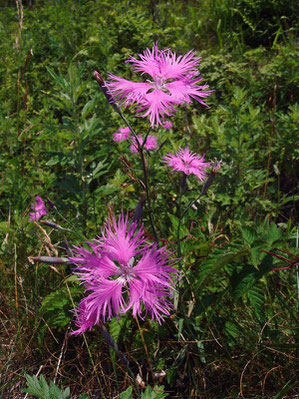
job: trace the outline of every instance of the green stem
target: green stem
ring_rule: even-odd
[[[151,127],[149,127],[149,128],[144,139],[142,144],[141,147],[143,149],[145,145],[149,134],[151,130]]]
[[[141,148],[140,152],[142,163],[143,172],[144,178],[145,187],[146,191],[146,195],[148,207],[148,212],[151,225],[155,239],[156,242],[159,247],[158,235],[157,237],[157,235],[154,223],[152,214],[151,201],[150,193],[149,188],[148,173],[148,169],[146,165],[144,153],[143,148]]]
[[[197,198],[196,198],[189,203],[182,214],[181,213],[181,205],[182,195],[184,191],[184,187],[183,183],[181,184],[180,189],[180,193],[178,209],[178,214],[179,219],[177,233],[177,250],[178,258],[181,258],[182,254],[181,255],[180,236],[180,231],[182,222],[184,217],[192,206],[194,204],[204,195],[205,195],[208,189],[212,183],[214,179],[215,175],[215,171],[212,171],[209,176],[204,185],[200,193]],[[179,261],[179,266],[181,263],[181,261]]]
[[[157,235],[153,219],[150,194],[148,180],[148,169],[146,166],[146,164],[143,150],[149,133],[151,129],[151,127],[148,131],[144,140],[142,144],[140,145],[136,134],[134,130],[123,114],[121,110],[109,92],[101,75],[95,70],[94,76],[106,98],[114,109],[120,116],[130,130],[132,134],[135,139],[138,150],[141,156],[143,173],[144,177],[144,183],[146,191],[146,195],[148,211],[150,221],[155,240],[158,246],[159,246],[158,236]]]
[[[134,130],[127,120],[121,111],[119,114],[130,130],[134,137],[140,154],[142,165],[144,179],[144,183],[146,194],[147,203],[150,222],[155,239],[156,242],[159,247],[159,242],[153,218],[153,213],[151,205],[151,199],[149,187],[148,170],[145,159],[144,150],[144,146],[146,143],[147,138],[151,129],[151,127],[149,128],[147,132],[144,140],[142,144],[140,145],[136,134]]]
[[[179,195],[178,212],[178,219],[179,219],[177,231],[177,255],[179,259],[179,267],[181,263],[181,259],[182,253],[181,254],[180,236],[180,230],[182,221],[181,212],[182,195],[181,190]]]
[[[72,95],[72,108],[71,112],[74,123],[75,130],[77,139],[77,153],[78,167],[78,171],[80,179],[80,184],[82,193],[83,215],[83,220],[84,226],[86,226],[87,214],[87,190],[86,183],[84,179],[84,139],[80,130],[80,124],[76,102]]]
[[[90,347],[89,347],[85,333],[83,333],[83,339],[86,346],[91,363],[101,392],[102,397],[105,398],[104,393],[101,382],[98,375],[96,366],[91,353]],[[64,274],[63,272],[63,274],[64,282],[66,286],[68,293],[70,299],[72,304],[73,309],[76,309],[76,306],[74,302],[73,297],[71,292],[66,278]],[[103,375],[103,376],[105,380],[105,375]]]

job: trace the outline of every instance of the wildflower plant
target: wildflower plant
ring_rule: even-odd
[[[165,124],[165,116],[169,117],[174,114],[178,105],[190,103],[193,98],[201,104],[206,106],[204,99],[211,94],[211,90],[205,90],[210,86],[206,85],[197,85],[203,79],[198,76],[198,68],[200,59],[194,51],[190,51],[183,56],[177,54],[169,49],[159,50],[157,44],[154,44],[152,50],[146,49],[143,54],[139,54],[139,60],[131,56],[126,62],[131,64],[134,72],[139,72],[147,78],[148,75],[151,79],[144,82],[134,82],[112,74],[109,75],[110,80],[106,84],[111,94],[126,107],[131,106],[135,107],[137,113],[141,113],[141,117],[149,117],[150,121],[152,127]]]
[[[101,235],[88,243],[89,250],[80,245],[71,250],[72,254],[67,260],[75,265],[74,272],[78,277],[85,289],[86,294],[75,311],[77,329],[72,334],[80,334],[105,321],[131,310],[133,316],[143,318],[148,314],[160,323],[169,315],[172,308],[171,299],[175,290],[175,282],[178,277],[178,271],[174,266],[181,259],[180,240],[180,232],[181,218],[178,225],[177,238],[177,259],[165,246],[161,247],[154,221],[152,206],[148,156],[150,150],[158,151],[158,136],[148,134],[155,125],[167,130],[173,129],[173,123],[168,119],[175,113],[177,106],[190,103],[193,99],[206,106],[204,99],[211,94],[207,84],[199,85],[201,79],[198,70],[200,59],[193,50],[183,55],[178,55],[169,49],[160,50],[155,43],[151,49],[146,49],[138,58],[130,57],[127,61],[135,72],[139,72],[146,78],[146,82],[134,82],[111,74],[107,83],[98,72],[94,72],[94,76],[105,96],[127,126],[119,128],[113,135],[113,141],[117,142],[130,140],[130,152],[140,155],[143,173],[142,186],[145,191],[136,209],[134,220],[130,220],[128,214],[122,213],[118,220],[115,216],[103,227]],[[183,172],[183,181],[185,186],[187,176],[193,174],[202,182],[207,178],[207,169],[210,165],[204,157],[191,151],[187,148],[180,148],[176,154],[169,153],[159,160],[176,171]],[[136,133],[121,111],[118,102],[126,107],[132,106],[138,115],[149,118],[150,126],[145,135]],[[137,225],[142,216],[142,209],[145,203],[154,237],[155,243],[148,241],[143,224]],[[41,197],[36,197],[35,212],[30,214],[30,220],[37,220],[47,212]],[[180,190],[181,195],[185,190]],[[56,226],[54,222],[50,226]]]
[[[76,329],[71,333],[78,336],[98,325],[109,345],[124,360],[103,324],[114,317],[118,317],[129,312],[135,318],[141,334],[138,318],[144,319],[147,315],[160,324],[169,316],[174,307],[172,299],[175,295],[177,302],[180,294],[178,284],[182,257],[180,231],[182,221],[191,205],[182,210],[182,195],[185,190],[187,176],[193,174],[204,187],[212,180],[207,173],[210,163],[205,161],[205,157],[191,151],[188,147],[182,148],[176,153],[161,154],[165,139],[159,148],[157,135],[150,134],[151,129],[159,127],[171,137],[174,129],[173,122],[169,120],[175,113],[178,106],[191,103],[193,99],[206,107],[204,99],[211,94],[207,84],[199,85],[201,79],[198,69],[200,58],[193,50],[183,55],[178,55],[169,49],[160,50],[155,43],[151,49],[146,49],[138,58],[130,57],[127,61],[135,72],[140,73],[145,78],[145,82],[135,82],[110,74],[107,83],[98,72],[94,72],[94,76],[107,100],[125,123],[127,127],[121,127],[113,133],[113,142],[127,141],[131,153],[139,155],[142,167],[142,175],[136,179],[141,186],[140,200],[134,212],[134,218],[130,218],[128,212],[121,210],[119,218],[111,214],[109,220],[103,227],[99,236],[86,243],[68,249],[68,258],[63,262],[74,264],[73,273],[77,276],[85,291],[85,295],[74,312]],[[161,240],[156,227],[152,197],[152,170],[157,162],[163,167],[170,166],[174,171],[183,172],[183,189],[179,191],[178,216],[176,251],[170,251],[167,245],[160,246]],[[121,105],[127,107],[132,106],[137,115],[149,119],[149,127],[141,134],[134,129],[121,110]],[[154,236],[150,236],[142,222],[144,205]],[[35,210],[39,217],[44,211],[40,200]],[[151,164],[150,160],[152,152],[156,152],[155,160]],[[47,263],[55,263],[55,258],[48,258]],[[45,261],[45,257],[40,257],[39,261]],[[56,263],[60,262],[62,258],[57,258]],[[56,228],[54,223],[50,223],[52,227]]]
[[[131,310],[134,317],[143,317],[147,314],[160,323],[164,317],[170,314],[171,304],[170,299],[175,289],[174,278],[178,278],[178,271],[173,267],[177,260],[171,260],[170,253],[166,247],[159,247],[159,240],[155,226],[151,201],[151,192],[148,161],[144,151],[158,150],[158,138],[149,134],[151,128],[158,125],[167,130],[174,128],[172,122],[164,118],[173,115],[178,105],[189,103],[194,99],[202,104],[206,105],[203,99],[211,94],[208,85],[197,85],[201,80],[197,69],[200,59],[192,50],[181,57],[169,49],[159,50],[156,43],[151,49],[146,49],[139,59],[131,57],[126,61],[131,64],[134,71],[152,79],[145,82],[135,82],[110,74],[106,83],[97,71],[93,74],[109,102],[127,124],[127,128],[120,128],[113,136],[113,141],[122,141],[130,138],[131,143],[130,148],[131,152],[140,154],[143,172],[143,182],[141,186],[145,188],[148,212],[156,244],[148,244],[142,224],[139,228],[136,221],[130,222],[128,216],[123,214],[118,219],[114,218],[104,226],[101,236],[88,243],[89,249],[79,246],[75,248],[75,254],[69,260],[76,265],[75,271],[85,288],[86,295],[81,301],[77,310],[76,330],[72,334],[80,334],[100,323]],[[202,183],[207,175],[206,170],[210,165],[203,157],[190,151],[188,147],[181,150],[175,155],[169,153],[161,160],[176,171],[183,172],[184,177],[193,173]],[[149,117],[150,127],[144,136],[135,132],[121,111],[118,102],[126,107],[132,106],[141,117]],[[178,229],[178,254],[181,258],[179,243],[180,238]],[[141,216],[141,211],[136,209],[135,215]]]
[[[78,396],[86,382],[89,395],[100,397],[151,396],[147,391],[140,393],[149,384],[166,384],[165,396],[221,397],[225,391],[230,397],[295,395],[293,366],[296,355],[296,274],[298,233],[293,223],[296,217],[295,168],[289,167],[296,158],[295,142],[296,120],[294,29],[289,18],[283,21],[278,18],[266,48],[257,48],[255,40],[248,44],[240,23],[232,36],[228,23],[215,25],[220,20],[225,21],[225,10],[212,10],[212,14],[181,2],[149,2],[142,6],[137,2],[114,2],[113,7],[106,7],[104,1],[73,8],[73,2],[53,2],[45,7],[27,7],[30,2],[17,1],[18,25],[10,9],[4,20],[2,65],[7,77],[3,87],[2,150],[1,252],[3,319],[4,356],[9,358],[0,393],[4,397],[20,387],[13,370],[26,348],[25,367],[35,366],[30,359],[36,344],[40,346],[39,364],[46,363],[45,376],[61,384],[70,383],[73,395]],[[210,88],[222,90],[213,100],[222,106],[206,114]],[[96,60],[104,72],[94,74],[100,88],[86,76]],[[136,49],[136,45],[158,35],[161,42]],[[41,197],[26,201],[32,190],[41,192]],[[134,382],[135,389],[121,395],[119,391]],[[199,58],[198,45],[204,45],[205,60]],[[53,28],[53,15],[57,26],[67,28],[67,34]],[[162,46],[170,35],[174,47]],[[24,223],[24,209],[32,222]],[[263,6],[250,10],[257,16]],[[54,201],[45,200],[43,193],[47,192]],[[212,158],[223,157],[223,166]],[[241,17],[235,9],[230,18]],[[242,373],[248,358],[251,365]],[[16,97],[10,94],[15,83]],[[217,173],[221,165],[221,185]],[[154,387],[152,397],[160,396]],[[47,24],[40,30],[40,19]],[[48,388],[41,379],[38,386]],[[36,257],[26,257],[34,250]],[[38,56],[33,63],[34,48]],[[75,39],[71,47],[68,37]],[[133,375],[126,367],[132,365]]]

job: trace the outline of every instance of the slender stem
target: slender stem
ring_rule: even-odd
[[[111,105],[114,109],[120,116],[130,130],[132,134],[135,139],[138,150],[141,154],[142,166],[144,178],[144,182],[146,190],[146,195],[148,208],[148,212],[151,225],[157,246],[159,246],[158,238],[154,224],[152,213],[150,195],[148,181],[148,169],[147,169],[143,150],[149,133],[151,129],[150,127],[142,144],[140,144],[137,136],[134,130],[123,114],[120,108],[117,104],[115,100],[105,85],[105,82],[100,74],[95,70],[94,76],[105,96]]]
[[[150,370],[152,377],[153,382],[155,378],[153,370],[151,361],[149,355],[148,351],[144,337],[143,333],[141,328],[137,317],[135,317],[136,322],[138,327],[143,344],[146,355]]]
[[[14,258],[14,272],[15,296],[15,305],[16,309],[17,323],[19,329],[19,306],[18,295],[17,272],[17,247],[15,243],[14,245],[14,253],[15,251]]]
[[[157,246],[159,246],[159,243],[158,238],[153,219],[152,214],[151,201],[149,189],[148,178],[148,167],[147,169],[144,153],[143,148],[141,148],[140,152],[142,163],[143,172],[145,181],[144,180],[145,185],[147,202],[148,206],[148,212],[151,225]]]
[[[182,196],[183,194],[180,189],[179,197],[178,210],[178,219],[179,219],[177,231],[177,255],[179,259],[179,266],[181,263],[181,258],[182,252],[181,254],[180,236],[180,230],[182,221],[181,212]]]
[[[130,130],[136,141],[136,143],[138,147],[139,148],[140,148],[140,144],[137,138],[137,136],[134,130],[123,114],[121,111],[119,114],[127,126]]]
[[[213,170],[208,177],[200,193],[197,198],[196,198],[190,202],[184,211],[182,215],[182,219],[183,218],[193,204],[197,202],[203,195],[205,195],[208,189],[212,183],[215,177],[215,173]]]
[[[80,178],[80,184],[82,192],[83,217],[84,228],[86,224],[87,214],[87,187],[86,182],[84,176],[85,171],[84,160],[84,148],[85,144],[84,137],[82,137],[82,132],[80,132],[80,122],[77,110],[77,105],[73,96],[71,96],[72,104],[71,114],[74,122],[74,129],[75,127],[77,145],[76,146],[77,153],[78,171]]]
[[[297,308],[299,308],[299,273],[298,264],[296,267],[296,272],[297,288]],[[299,242],[299,231],[297,227],[296,243],[296,247],[298,250]]]
[[[98,375],[96,366],[91,353],[90,348],[87,341],[85,333],[81,334],[83,335],[84,342],[86,346],[90,360],[92,364],[93,369],[101,392],[102,397],[105,398],[104,393],[101,382]],[[74,310],[76,308],[71,291],[70,290],[67,280],[63,272],[63,276],[64,280],[68,293],[70,299]],[[107,387],[107,385],[106,379],[104,374],[103,372],[103,377]]]
[[[189,203],[183,212],[182,214],[181,211],[181,205],[182,195],[184,191],[185,188],[183,179],[180,187],[179,206],[178,204],[179,210],[178,209],[179,218],[177,233],[177,253],[179,258],[181,258],[180,234],[180,231],[183,218],[192,206],[194,204],[204,195],[205,195],[208,189],[212,183],[215,177],[215,173],[216,172],[212,171],[209,176],[204,185],[200,193],[197,198],[196,198]],[[179,260],[179,266],[181,262]]]
[[[148,211],[150,222],[157,245],[159,246],[159,242],[153,219],[153,214],[151,204],[151,200],[149,188],[148,169],[146,163],[144,152],[144,146],[148,137],[151,127],[149,128],[147,132],[144,140],[142,144],[140,144],[136,134],[134,130],[127,120],[121,111],[119,114],[130,130],[134,137],[140,154],[142,165],[146,195],[147,203],[148,207]]]
[[[151,125],[148,130],[141,146],[142,150],[143,149],[145,145],[149,134],[151,130]]]
[[[271,128],[271,133],[269,143],[269,152],[267,161],[266,178],[264,188],[263,197],[263,201],[266,197],[268,182],[270,166],[272,148],[274,132],[275,132],[276,118],[275,119],[276,103],[276,95],[277,87],[275,84],[273,93],[272,112],[272,116],[271,114],[271,110],[269,111],[270,115],[270,119],[272,119]]]
[[[133,372],[129,366],[129,362],[125,355],[119,350],[117,345],[110,334],[102,323],[99,326],[100,330],[106,341],[108,345],[115,353],[120,359],[122,364],[125,366],[127,371],[135,385],[135,387],[139,395],[139,389],[136,383],[136,377]],[[113,367],[115,370],[115,365],[113,365]],[[115,371],[115,375],[116,374],[116,370],[113,371]],[[117,380],[117,375],[116,377],[116,382]]]
[[[159,247],[159,242],[154,223],[152,215],[153,214],[151,206],[151,200],[149,188],[148,167],[147,168],[144,152],[144,147],[146,143],[149,134],[151,130],[151,125],[148,130],[141,146],[140,151],[143,168],[143,172],[145,181],[146,195],[148,204],[150,221],[155,239],[156,242]]]

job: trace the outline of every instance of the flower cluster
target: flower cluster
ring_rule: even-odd
[[[45,204],[41,197],[40,196],[36,196],[35,199],[35,203],[31,206],[32,212],[29,213],[29,220],[32,221],[37,221],[43,216],[48,214],[48,212],[45,206]]]
[[[127,127],[123,128],[119,128],[117,132],[113,133],[113,141],[119,142],[122,141],[128,140],[130,136],[130,129]],[[130,149],[133,154],[137,153],[140,146],[142,146],[144,139],[140,133],[137,137],[131,136],[130,140],[131,142]],[[158,142],[157,137],[152,135],[148,135],[146,138],[146,141],[144,145],[144,149],[147,151],[151,150],[159,148],[158,147]],[[170,125],[167,124],[165,128],[166,128]]]
[[[123,128],[119,128],[118,131],[113,134],[113,140],[117,142],[123,141],[128,139],[130,134],[130,129],[127,127]]]
[[[202,80],[198,75],[198,66],[201,58],[197,56],[194,51],[190,51],[183,56],[177,54],[169,49],[159,50],[157,44],[154,44],[152,50],[147,48],[143,54],[139,54],[139,59],[131,57],[126,61],[132,65],[133,71],[148,75],[153,79],[142,82],[135,82],[110,74],[110,81],[106,85],[110,93],[126,107],[132,105],[137,107],[137,111],[143,117],[149,117],[151,126],[163,125],[165,122],[165,116],[171,116],[176,110],[177,105],[189,103],[194,99],[198,101],[201,105],[206,105],[203,99],[209,96],[212,91],[207,89],[208,85],[197,85]]]
[[[180,148],[176,155],[169,153],[164,157],[164,161],[168,166],[172,167],[174,171],[180,171],[187,175],[194,174],[202,182],[206,177],[206,170],[210,165],[210,163],[206,162],[204,156],[200,157],[198,154],[190,152],[189,148],[187,147],[184,149]]]
[[[100,237],[88,243],[91,250],[80,247],[75,247],[75,256],[69,259],[76,265],[75,271],[89,295],[82,299],[76,311],[77,317],[76,324],[78,328],[73,334],[81,334],[95,325],[112,317],[126,312],[131,308],[133,316],[141,317],[148,313],[160,323],[165,315],[169,315],[171,304],[169,300],[173,293],[174,289],[173,277],[177,277],[178,273],[173,266],[176,260],[170,260],[170,254],[165,247],[158,248],[154,245],[146,245],[143,227],[138,228],[137,223],[129,223],[128,216],[121,215],[118,220],[114,219],[105,226]]]
[[[173,125],[171,121],[166,120],[162,125],[163,128],[167,130],[168,130],[172,129]]]
[[[144,147],[147,151],[155,149],[158,147],[157,137],[156,136],[148,135]],[[138,151],[138,145],[136,140],[134,136],[133,138],[132,136],[131,141],[130,149],[132,153],[137,153]],[[138,135],[137,138],[138,142],[140,146],[143,144],[143,139],[142,135]]]

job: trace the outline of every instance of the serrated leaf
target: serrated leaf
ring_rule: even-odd
[[[147,386],[146,390],[142,393],[141,398],[142,399],[163,399],[168,395],[164,393],[164,386],[159,386],[161,387],[156,386],[153,388],[152,388],[149,386]]]
[[[29,387],[22,390],[25,390],[23,391],[35,396],[40,399],[49,399],[49,395],[50,393],[48,383],[47,385],[45,378],[41,375],[40,380],[35,376],[33,376],[25,375],[27,382],[27,386]]]
[[[168,384],[172,385],[177,374],[177,369],[178,368],[174,367],[167,370],[167,372],[166,379]]]
[[[45,398],[49,398],[48,397],[50,393],[50,390],[48,385],[43,375],[41,375],[40,380],[40,386],[42,391]]]
[[[46,323],[41,323],[38,329],[38,339],[41,345],[42,343],[43,336],[46,330],[45,326],[59,330],[63,330],[70,323],[72,316],[71,310],[73,309],[72,301],[69,295],[71,294],[72,298],[75,303],[78,302],[84,291],[84,288],[79,285],[75,287],[70,287],[69,292],[66,287],[62,287],[46,296],[43,301],[39,312],[36,319],[41,319]]]
[[[222,251],[224,250],[218,250],[211,254],[205,262],[201,266],[199,277],[199,285],[208,280],[212,277],[214,277],[216,273],[220,272],[223,268],[225,266],[234,260],[236,260],[245,255],[249,253],[247,248],[243,248],[235,251],[227,252]]]
[[[235,339],[237,338],[239,334],[239,330],[236,324],[230,321],[226,321],[225,324],[225,332]]]
[[[5,221],[1,222],[0,223],[0,231],[3,233],[10,233],[8,232],[12,231],[14,230],[9,227],[9,223]]]
[[[70,388],[68,387],[64,390],[63,395],[63,399],[69,399],[70,397]]]
[[[246,243],[248,243],[250,245],[253,243],[257,236],[256,232],[252,228],[246,227],[242,227],[241,229],[242,237]]]
[[[113,318],[109,323],[109,332],[113,339],[117,344],[119,337],[119,336],[122,330],[125,326],[128,320],[127,315],[125,314],[118,318]]]
[[[133,399],[132,392],[132,388],[131,386],[127,388],[126,391],[122,392],[120,395],[120,399]]]
[[[264,304],[265,300],[264,293],[264,289],[261,284],[254,284],[247,292],[247,297],[258,319],[263,319],[264,315]]]
[[[53,381],[51,381],[50,384],[50,396],[48,396],[52,399],[52,398],[59,399],[64,399],[64,396],[62,391],[57,387]]]
[[[268,239],[269,242],[272,243],[279,240],[282,237],[283,233],[280,229],[278,229],[275,223],[271,223],[270,228],[267,239]]]
[[[251,249],[250,258],[253,265],[254,266],[257,268],[259,264],[260,256],[261,254],[260,249],[259,247],[255,247]]]
[[[23,391],[30,394],[35,396],[39,399],[70,399],[70,388],[68,387],[63,391],[53,382],[51,381],[49,386],[47,383],[43,375],[41,375],[39,381],[36,376],[25,375],[27,382],[28,388],[24,388]]]

